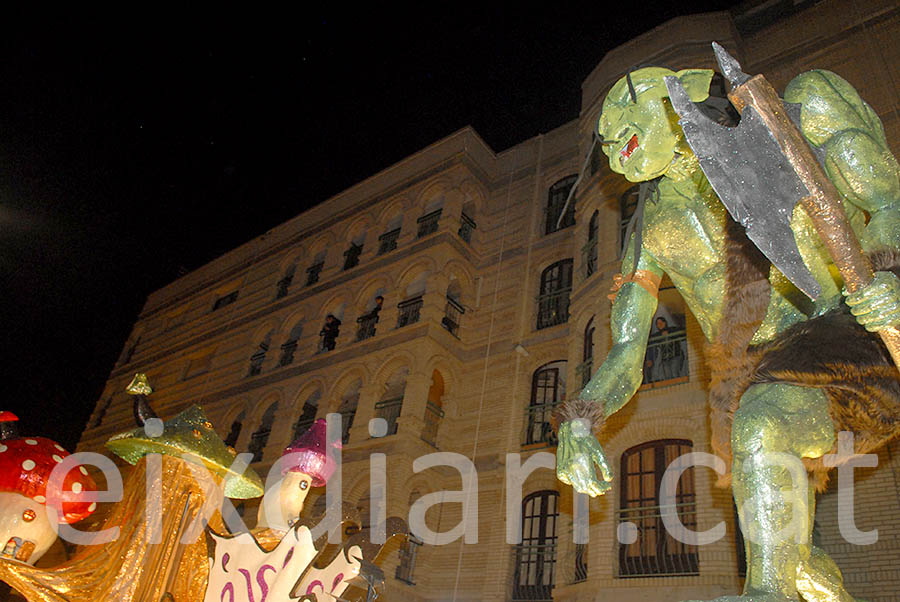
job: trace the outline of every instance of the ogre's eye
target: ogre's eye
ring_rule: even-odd
[[[26,509],[23,513],[22,517],[25,522],[32,522],[36,517],[36,513],[31,509]]]
[[[305,490],[308,488],[309,484],[307,481],[301,481],[299,485],[299,486],[301,490]]]

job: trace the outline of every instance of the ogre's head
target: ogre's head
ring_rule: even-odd
[[[665,174],[676,158],[676,153],[688,153],[678,118],[671,105],[663,78],[667,76],[676,76],[694,102],[701,102],[707,98],[713,71],[704,69],[688,69],[677,72],[657,67],[646,67],[630,73],[631,87],[626,76],[621,79],[611,88],[604,102],[599,123],[599,133],[604,142],[603,150],[609,157],[610,168],[615,172],[623,174],[629,181],[638,182],[649,180]]]

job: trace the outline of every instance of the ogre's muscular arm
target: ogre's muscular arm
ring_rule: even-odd
[[[889,149],[881,121],[872,109],[848,82],[828,71],[815,70],[798,75],[785,89],[785,101],[802,104],[802,131],[811,144],[825,150],[825,171],[841,193],[854,207],[847,207],[851,214],[855,207],[869,213],[869,222],[860,233],[862,246],[868,251],[884,248],[900,249],[900,167]]]
[[[619,289],[612,306],[610,324],[613,344],[607,357],[580,395],[581,399],[602,404],[604,417],[611,415],[625,405],[640,387],[643,377],[643,366],[649,332],[657,306],[657,297],[638,282],[628,281]],[[651,274],[660,279],[663,272],[649,253],[643,250],[640,255],[636,274]],[[623,263],[622,275],[628,277],[634,270],[634,240],[632,240]]]
[[[785,90],[785,101],[802,104],[802,131],[811,144],[825,151],[825,171],[846,200],[845,209],[865,251],[900,250],[900,167],[889,149],[881,122],[869,105],[862,100],[852,86],[834,73],[817,70],[804,73],[795,78]],[[890,272],[878,272],[870,285],[848,296],[847,301],[860,324],[873,332],[900,322],[900,280]]]

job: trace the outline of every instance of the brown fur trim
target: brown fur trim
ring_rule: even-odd
[[[567,421],[577,419],[586,419],[590,422],[592,432],[596,433],[601,429],[605,419],[603,402],[596,402],[575,398],[565,402],[555,411],[555,422],[559,425]]]
[[[741,257],[747,250],[735,238],[744,234],[729,229],[728,285],[722,331],[719,340],[709,346],[707,358],[712,374],[710,395],[712,442],[713,450],[727,461],[730,472],[716,483],[723,486],[730,483],[731,446],[730,441],[733,416],[743,394],[753,383],[785,383],[822,389],[830,401],[829,408],[836,429],[854,431],[856,453],[869,453],[900,433],[900,375],[879,338],[858,325],[845,305],[824,315],[792,326],[764,345],[748,347],[749,341],[764,316],[770,294],[767,282],[744,281],[755,261],[752,255]],[[875,271],[890,270],[900,277],[900,252],[884,251],[869,256]],[[803,459],[811,474],[811,483],[820,491],[826,487],[828,470],[819,459]]]

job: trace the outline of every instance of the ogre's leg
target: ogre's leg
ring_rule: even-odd
[[[828,412],[828,402],[823,394],[815,389],[778,384],[754,385],[744,395],[735,416],[732,434],[734,494],[744,534],[749,543],[748,572],[744,595],[756,600],[798,600],[797,578],[810,557],[812,521],[809,493],[805,470],[800,461],[801,457],[818,457],[828,452],[834,442],[834,427]]]

